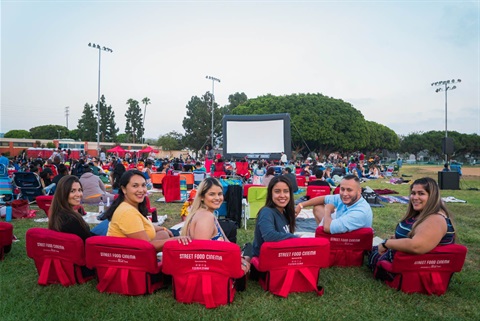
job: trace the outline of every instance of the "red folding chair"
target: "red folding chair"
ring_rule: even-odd
[[[265,242],[261,247],[259,257],[253,257],[251,262],[253,266],[257,271],[262,272],[259,281],[263,289],[281,297],[287,297],[289,293],[296,292],[315,292],[319,295],[323,295],[323,289],[317,285],[319,272],[320,268],[324,268],[329,266],[329,258],[330,245],[328,240],[321,238],[295,238],[276,242]]]
[[[319,196],[329,195],[331,191],[329,186],[320,186],[311,185],[307,186],[306,196],[310,198],[309,199]]]
[[[26,245],[27,255],[34,260],[39,275],[38,284],[42,285],[55,284],[59,283],[65,286],[84,283],[94,276],[83,277],[82,269],[85,265],[85,250],[83,240],[78,236],[74,234],[58,232],[44,228],[30,228],[26,234]]]
[[[126,295],[138,295],[151,294],[156,290],[164,286],[164,280],[162,272],[162,265],[157,259],[156,251],[153,245],[146,241],[137,239],[107,236],[95,236],[87,239],[86,244],[86,256],[87,268],[96,269],[98,282],[97,286],[98,292],[116,293]]]
[[[52,195],[39,195],[41,196],[37,196],[36,199],[37,206],[41,209],[46,213],[47,217],[49,216],[49,210],[54,196]]]
[[[374,232],[372,228],[362,228],[351,232],[335,234],[325,233],[323,226],[319,226],[316,230],[315,237],[320,238],[328,239],[330,243],[330,266],[360,266],[363,264],[365,252],[370,251],[372,247]]]
[[[243,178],[245,181],[249,179],[251,175],[248,167],[248,163],[244,161],[240,161],[235,163],[236,167],[236,175],[237,175]]]
[[[386,272],[390,273],[393,277],[384,281],[388,286],[407,293],[417,293],[441,295],[445,293],[452,277],[454,272],[461,272],[467,253],[467,249],[464,245],[452,244],[450,245],[438,246],[428,253],[419,255],[409,254],[398,251],[394,254],[393,262],[383,261],[379,261],[374,272],[374,277],[378,278]]]
[[[304,187],[306,184],[306,177],[304,176],[296,176],[297,183],[298,187]]]
[[[0,261],[4,259],[4,255],[9,252],[10,252],[12,243],[13,235],[13,225],[9,223],[5,222],[0,222]]]
[[[241,255],[239,246],[233,243],[227,242],[204,240],[195,240],[187,245],[180,244],[177,242],[166,242],[163,249],[163,272],[173,276],[173,292],[176,300],[183,303],[200,303],[206,306],[206,308],[213,308],[233,302],[235,293],[234,280],[243,277],[244,273],[241,267]]]

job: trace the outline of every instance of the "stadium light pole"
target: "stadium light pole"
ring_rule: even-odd
[[[220,79],[210,76],[206,76],[206,79],[212,80],[212,92],[211,97],[212,95],[211,108],[211,144],[213,149],[214,143],[214,104],[215,100],[214,93],[214,87],[215,81],[219,82],[220,84]]]
[[[449,137],[448,136],[447,123],[447,93],[449,90],[453,90],[457,88],[455,84],[461,83],[461,79],[454,79],[450,80],[447,80],[435,82],[430,85],[438,88],[435,91],[436,93],[444,91],[445,93],[445,138]],[[448,163],[448,155],[445,149],[445,163]],[[446,145],[446,141],[445,139],[445,143]]]
[[[101,52],[104,51],[112,53],[113,51],[112,49],[93,43],[89,43],[88,46],[95,49],[98,49],[99,57],[98,81],[98,88],[97,109],[97,149],[98,157],[100,154],[100,123],[100,95],[101,63]]]

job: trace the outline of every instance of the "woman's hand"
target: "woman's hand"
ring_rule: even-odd
[[[250,271],[250,263],[246,258],[242,257],[241,262],[242,266],[241,267],[245,275],[246,274]]]
[[[184,245],[187,245],[192,241],[190,237],[188,236],[179,236],[172,238],[175,239],[180,243]]]

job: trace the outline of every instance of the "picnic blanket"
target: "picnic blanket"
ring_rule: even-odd
[[[459,199],[456,198],[452,196],[447,196],[449,197],[444,197],[441,199],[445,202],[449,202],[462,203],[467,203],[467,201]]]
[[[405,196],[394,196],[386,195],[383,195],[379,196],[379,198],[382,202],[393,203],[395,203],[408,204],[409,200],[409,197]]]
[[[378,195],[395,194],[400,194],[397,191],[389,189],[374,189],[374,192],[378,194]]]

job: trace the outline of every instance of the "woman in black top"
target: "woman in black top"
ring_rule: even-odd
[[[49,212],[49,221],[48,225],[49,229],[61,232],[74,234],[79,236],[84,241],[89,237],[94,235],[90,230],[89,226],[76,208],[80,208],[83,193],[82,186],[77,176],[68,175],[61,178],[57,186],[56,190]]]

